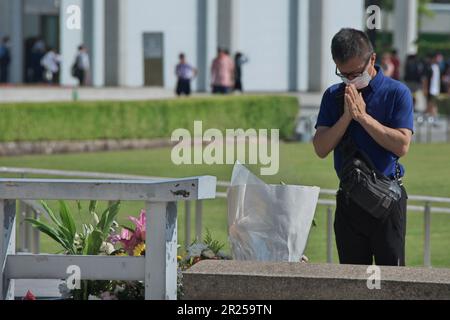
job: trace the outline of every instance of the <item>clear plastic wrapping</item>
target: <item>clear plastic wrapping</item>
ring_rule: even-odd
[[[242,164],[236,163],[234,167],[230,186],[228,190],[228,215],[229,237],[233,259],[240,260],[271,261],[285,261],[296,262],[300,261],[304,251],[313,219],[319,195],[320,188],[316,187],[289,185],[268,185],[254,175]]]

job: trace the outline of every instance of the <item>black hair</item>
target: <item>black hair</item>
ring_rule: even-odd
[[[343,28],[333,37],[331,47],[332,54],[333,60],[343,63],[347,62],[351,59],[355,57],[367,58],[369,54],[374,52],[373,46],[368,36],[365,32],[358,30],[350,28]]]
[[[185,58],[185,54],[184,53],[180,53],[179,56],[179,58],[180,60]]]

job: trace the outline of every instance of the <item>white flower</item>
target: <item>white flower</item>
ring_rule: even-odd
[[[117,294],[124,291],[125,290],[125,286],[116,285],[115,289],[114,290],[114,295],[118,295]]]
[[[93,217],[95,225],[97,225],[99,223],[99,219],[97,214],[95,213],[93,213]]]
[[[113,253],[115,250],[114,246],[111,243],[107,242],[103,242],[100,249],[101,252],[104,252],[109,255]]]

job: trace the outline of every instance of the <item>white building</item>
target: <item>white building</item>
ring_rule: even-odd
[[[175,83],[174,67],[180,52],[184,52],[190,62],[198,68],[199,74],[193,86],[199,91],[209,91],[209,68],[218,46],[228,48],[232,53],[242,51],[249,59],[243,70],[243,81],[245,89],[251,91],[318,91],[337,81],[330,51],[330,43],[334,34],[342,27],[366,28],[366,15],[365,0],[0,0],[0,36],[10,35],[12,39],[13,62],[11,68],[11,80],[18,84],[26,79],[26,41],[40,35],[50,44],[58,48],[63,58],[60,79],[61,85],[72,85],[77,82],[70,76],[70,67],[74,60],[77,46],[83,42],[90,50],[92,70],[92,81],[95,86],[161,86],[174,89]],[[395,18],[399,26],[396,30],[400,35],[396,44],[406,52],[417,35],[415,10],[418,0],[396,0],[396,5],[402,14]],[[81,29],[71,28],[76,25],[77,7],[80,11]]]

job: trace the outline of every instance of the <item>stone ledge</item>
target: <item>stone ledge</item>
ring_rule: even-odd
[[[129,150],[153,148],[173,146],[175,143],[167,139],[160,138],[162,139],[105,139],[78,141],[72,141],[68,140],[60,141],[35,141],[31,142],[27,141],[19,142],[4,142],[0,143],[0,156],[14,156],[40,154],[61,154],[68,153],[91,152],[105,151],[122,150]]]
[[[395,267],[380,267],[381,273],[381,289],[368,290],[367,285],[368,276],[367,266],[324,264],[316,264],[234,261],[224,261],[206,260],[198,263],[183,273],[184,299],[189,300],[233,300],[322,299],[336,299],[340,300],[359,299],[413,300],[418,299],[450,299],[450,269],[438,269]]]

